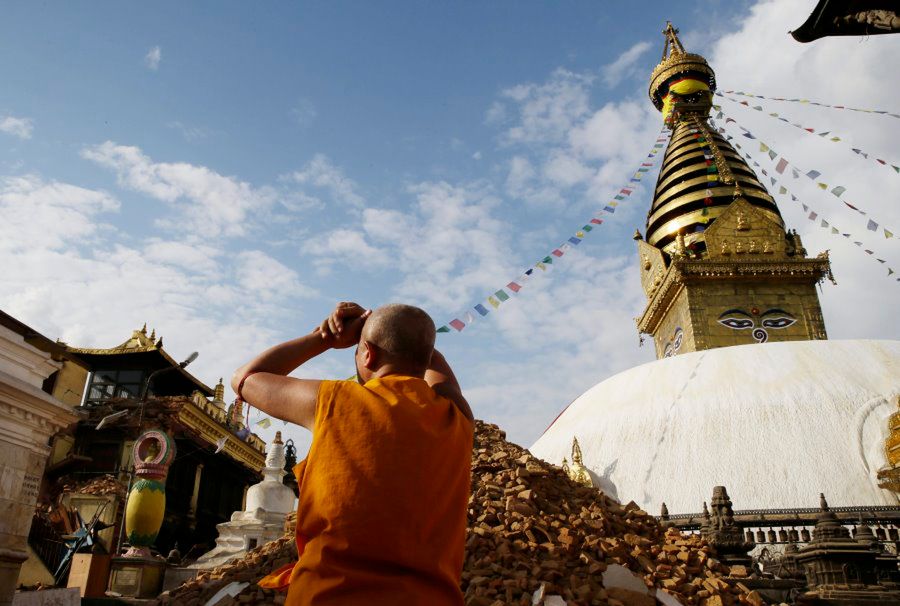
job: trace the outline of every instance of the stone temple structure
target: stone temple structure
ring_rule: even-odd
[[[295,497],[292,489],[283,483],[285,460],[285,447],[281,437],[281,432],[276,432],[276,437],[269,446],[266,458],[265,467],[261,470],[264,478],[261,482],[250,487],[247,492],[245,509],[232,514],[230,521],[217,525],[219,535],[214,548],[202,556],[188,568],[201,569],[213,568],[235,558],[243,556],[249,550],[279,538],[284,535],[284,524],[287,514],[294,509]]]
[[[658,359],[607,378],[573,401],[530,448],[535,455],[558,465],[569,455],[576,437],[592,483],[624,503],[632,500],[647,511],[658,512],[665,501],[671,522],[686,530],[702,528],[701,507],[716,487],[727,486],[735,523],[748,533],[782,544],[810,533],[817,519],[817,495],[824,492],[841,522],[850,525],[860,514],[888,541],[899,537],[900,501],[889,480],[900,476],[900,438],[890,433],[900,391],[900,341],[828,340],[815,287],[831,277],[828,255],[808,256],[798,235],[787,228],[772,197],[732,144],[708,122],[716,76],[703,57],[685,51],[674,28],[668,25],[662,62],[651,73],[649,96],[672,131],[647,218],[645,236],[637,232],[638,268],[648,304],[637,322],[640,333],[651,336]]]

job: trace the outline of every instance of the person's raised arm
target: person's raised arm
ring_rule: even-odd
[[[309,334],[280,344],[268,349],[235,371],[230,384],[234,392],[245,401],[271,416],[301,425],[310,430],[314,427],[316,402],[320,380],[300,379],[286,375],[328,349],[349,347],[357,342],[368,313],[365,309],[353,303],[340,303],[332,314]]]
[[[467,419],[474,422],[474,417],[470,407],[463,395],[458,382],[452,370],[443,355],[436,348],[433,352],[430,364],[425,374],[424,379],[438,395],[442,396],[452,401]]]

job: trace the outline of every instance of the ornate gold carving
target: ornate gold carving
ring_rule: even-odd
[[[748,219],[747,221],[746,215],[743,211],[739,211],[737,217],[737,227],[736,227],[738,231],[747,231],[751,228]]]

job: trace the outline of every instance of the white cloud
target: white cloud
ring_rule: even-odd
[[[86,189],[65,183],[47,182],[35,175],[0,178],[0,216],[3,220],[6,235],[0,239],[0,251],[7,254],[25,251],[33,247],[44,248],[50,250],[61,250],[75,245],[92,243],[105,226],[95,219],[100,213],[117,211],[120,205],[117,200],[105,192]]]
[[[352,268],[366,268],[370,269],[386,267],[389,260],[385,251],[369,243],[366,238],[366,234],[356,230],[348,229],[336,229],[324,234],[310,238],[304,242],[302,249],[305,253],[315,258],[316,267],[327,272],[335,265],[342,264]]]
[[[6,116],[0,119],[0,131],[17,137],[24,140],[32,138],[33,128],[33,121],[28,118],[19,118],[12,116]]]
[[[522,84],[507,89],[501,94],[517,107],[518,121],[504,133],[503,140],[508,144],[543,144],[563,141],[570,128],[589,111],[589,101],[588,88],[593,78],[585,74],[577,74],[559,67],[544,84]]]
[[[346,177],[341,169],[333,165],[327,156],[317,153],[301,170],[291,173],[287,178],[298,184],[310,185],[324,190],[329,193],[334,203],[360,208],[364,206],[365,201],[357,192],[357,185],[350,179]]]
[[[160,225],[174,230],[205,234],[210,237],[222,235],[244,235],[258,223],[258,214],[269,208],[275,200],[275,192],[269,188],[256,188],[234,177],[224,176],[206,167],[183,163],[156,163],[137,147],[119,145],[109,140],[101,144],[85,148],[81,152],[82,157],[116,172],[120,186],[139,192],[168,203],[180,212],[181,217],[158,221]]]
[[[306,98],[301,98],[293,108],[289,112],[292,119],[301,127],[307,127],[314,121],[317,115],[317,111],[312,101]]]
[[[147,68],[154,71],[158,70],[162,55],[160,46],[153,46],[147,53],[144,58],[144,62]]]
[[[269,255],[259,250],[242,251],[236,256],[234,269],[236,283],[244,291],[252,296],[266,302],[277,300],[284,300],[296,297],[307,298],[314,295],[315,291],[301,284],[297,273]]]
[[[601,70],[605,83],[611,87],[618,85],[624,78],[637,74],[636,63],[645,52],[651,48],[652,44],[647,41],[640,41],[624,52],[612,62],[604,66]]]

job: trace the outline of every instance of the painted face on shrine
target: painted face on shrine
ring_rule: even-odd
[[[797,322],[796,317],[784,310],[777,308],[771,308],[761,313],[758,308],[754,307],[747,311],[740,309],[730,309],[720,314],[717,322],[733,330],[752,329],[751,335],[759,344],[768,341],[768,330],[778,330],[787,328]]]

